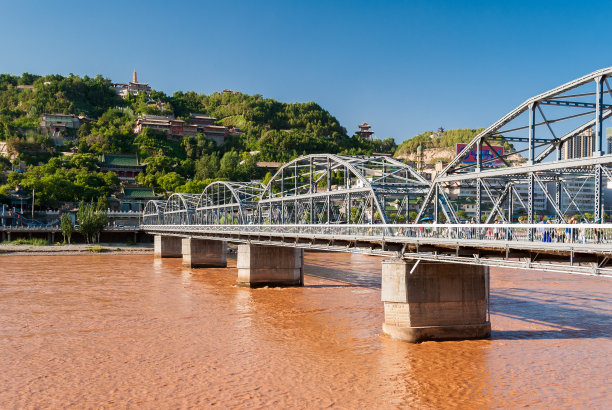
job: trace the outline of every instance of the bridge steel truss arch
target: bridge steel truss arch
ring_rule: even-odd
[[[603,129],[603,122],[612,116],[612,66],[596,71],[526,100],[499,120],[475,136],[459,154],[436,176],[419,210],[417,221],[431,212],[436,223],[440,217],[439,208],[449,201],[444,193],[465,190],[475,199],[477,222],[482,218],[488,223],[496,220],[512,223],[513,213],[522,212],[530,223],[545,208],[552,209],[556,219],[563,220],[574,214],[592,213],[594,221],[603,222],[603,190],[605,179],[612,180],[612,155],[605,153]],[[517,143],[519,149],[502,153],[495,150],[492,146],[503,142]],[[589,209],[584,209],[587,201],[580,202],[580,196],[594,198]],[[527,161],[522,163],[515,154],[525,153]],[[483,147],[490,154],[484,159]]]
[[[261,196],[264,190],[264,185],[258,182],[239,182],[217,181],[208,185],[200,196],[195,208],[195,218],[194,223],[206,225],[243,224],[253,223],[257,207],[257,201]]]
[[[167,199],[164,211],[164,225],[191,225],[195,223],[195,209],[200,195],[196,194],[178,193],[174,193]]]
[[[164,211],[166,204],[167,200],[151,200],[147,202],[143,211],[143,225],[160,225],[164,224]]]
[[[408,220],[412,201],[424,196],[429,188],[429,183],[410,166],[388,157],[380,156],[343,156],[331,154],[313,154],[300,157],[282,166],[274,175],[268,183],[258,202],[256,224],[362,224],[403,222]]]

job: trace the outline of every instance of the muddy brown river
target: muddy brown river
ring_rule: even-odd
[[[563,274],[491,269],[491,319],[493,330],[491,340],[422,343],[413,345],[380,335],[384,309],[380,298],[380,258],[359,255],[306,253],[305,287],[249,289],[235,286],[236,268],[191,270],[182,267],[179,259],[155,260],[149,255],[35,256],[0,256],[0,408],[179,408],[216,406],[222,408],[301,408],[324,407],[353,408],[511,408],[519,407],[610,408],[612,399],[612,279]]]

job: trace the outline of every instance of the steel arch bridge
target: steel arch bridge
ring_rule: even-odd
[[[165,225],[191,225],[196,223],[195,215],[195,210],[200,196],[196,194],[178,193],[173,193],[168,199],[163,211],[163,220]]]
[[[149,233],[227,241],[378,254],[412,259],[562,271],[576,273],[612,275],[612,224],[604,222],[604,188],[612,182],[612,153],[604,144],[603,130],[605,121],[612,117],[612,89],[609,84],[612,70],[609,66],[528,99],[476,136],[445,168],[429,181],[408,165],[385,156],[350,156],[319,154],[302,156],[280,167],[265,186],[258,183],[218,182],[208,185],[202,194],[173,194],[166,202],[150,201],[143,212],[143,229]],[[471,200],[476,208],[476,224],[461,224],[456,212],[458,191]],[[537,212],[551,208],[557,222],[549,225],[537,224]],[[565,223],[573,213],[592,223],[576,225]],[[517,150],[498,152],[493,145],[516,144]],[[516,214],[524,214],[527,220],[520,224]],[[420,223],[429,215],[434,224]],[[490,155],[485,157],[483,146]]]
[[[592,197],[591,211],[595,221],[603,222],[604,179],[612,180],[612,154],[606,151],[603,129],[604,121],[612,116],[612,92],[609,79],[612,74],[612,66],[594,72],[528,99],[475,137],[435,178],[419,212],[417,220],[429,212],[438,223],[440,216],[439,208],[447,207],[443,192],[463,189],[474,193],[478,222],[482,216],[486,224],[498,219],[506,223],[513,223],[513,213],[520,209],[527,215],[527,222],[534,222],[536,196],[552,208],[557,219],[564,222],[569,215],[580,213],[585,220],[585,209],[578,204],[580,196]],[[492,145],[509,141],[522,146],[518,150],[503,154],[494,149]],[[516,154],[526,154],[527,162],[516,161]],[[492,157],[484,158],[483,147],[488,147]],[[453,222],[457,217],[452,217],[445,222]],[[447,213],[453,213],[452,207]]]
[[[410,166],[385,156],[354,157],[325,154],[314,154],[300,157],[282,166],[275,174],[266,186],[257,207],[257,222],[261,224],[324,224],[396,223],[408,221],[411,202],[426,194],[430,184]]]
[[[147,202],[147,203],[143,211],[143,225],[164,225],[164,211],[167,201],[161,200],[151,200]]]
[[[195,210],[195,222],[199,224],[221,225],[226,224],[244,224],[253,223],[256,213],[258,200],[261,196],[265,188],[264,185],[258,182],[250,182],[244,183],[238,182],[216,181],[207,186],[199,198]]]
[[[209,184],[200,195],[177,193],[171,195],[167,201],[149,201],[143,212],[143,225],[189,225],[266,224],[322,224],[400,223],[409,221],[409,213],[418,209],[414,203],[428,192],[430,184],[410,166],[385,156],[354,157],[325,154],[317,154],[300,157],[282,166],[265,186],[258,182],[237,182],[219,181]]]

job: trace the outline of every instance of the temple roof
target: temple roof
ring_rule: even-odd
[[[155,195],[153,189],[149,187],[128,187],[123,188],[121,193],[123,197],[136,198],[150,199],[154,199],[159,196]]]
[[[101,159],[101,163],[108,166],[140,166],[140,164],[137,155],[130,155],[108,154],[103,154]]]

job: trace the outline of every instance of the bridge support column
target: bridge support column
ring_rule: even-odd
[[[491,329],[490,323],[487,319],[487,309],[489,290],[489,267],[458,264],[429,262],[423,261],[415,267],[415,263],[402,260],[385,260],[382,265],[382,300],[384,304],[384,317],[383,332],[394,338],[414,343],[431,340],[476,339],[489,337]]]
[[[227,243],[224,241],[210,240],[190,238],[182,238],[182,248],[183,266],[191,268],[204,267],[227,267]]]
[[[298,248],[251,245],[238,245],[238,252],[237,262],[238,274],[238,285],[243,286],[258,287],[270,285],[271,286],[303,286],[304,250]]]
[[[182,244],[181,239],[183,238],[170,236],[155,235],[154,240],[154,258],[178,258],[182,257]]]

